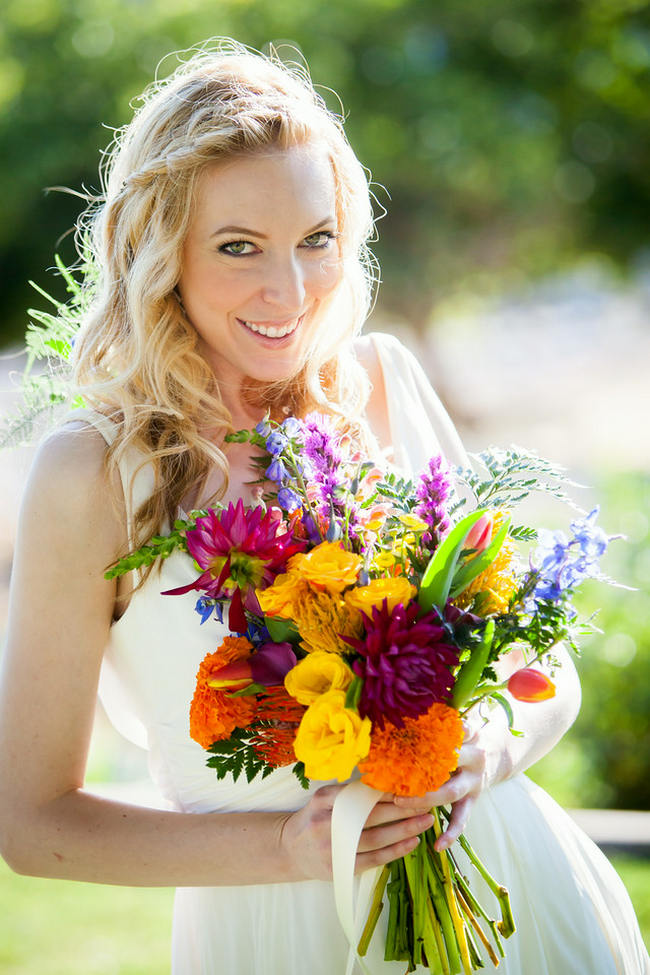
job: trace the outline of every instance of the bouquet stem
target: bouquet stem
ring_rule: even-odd
[[[368,918],[358,945],[358,955],[365,955],[382,909],[384,894],[387,895],[389,912],[384,956],[386,961],[399,960],[408,962],[408,971],[413,973],[418,965],[426,966],[432,975],[469,975],[484,967],[486,957],[496,968],[504,954],[500,938],[510,936],[515,929],[507,890],[492,877],[465,838],[461,836],[459,842],[474,868],[479,872],[498,901],[502,917],[498,921],[490,917],[471,891],[468,880],[461,872],[451,851],[437,851],[434,844],[442,829],[441,811],[433,809],[434,826],[422,835],[420,844],[407,856],[384,867],[376,883]]]

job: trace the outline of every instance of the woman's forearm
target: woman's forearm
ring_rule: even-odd
[[[283,843],[283,828],[289,814],[281,812],[191,814],[153,809],[117,802],[74,790],[29,813],[17,811],[13,824],[3,823],[3,856],[16,872],[29,875],[131,886],[208,886],[268,883],[305,879]]]

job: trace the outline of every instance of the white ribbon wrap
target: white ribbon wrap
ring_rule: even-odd
[[[353,781],[341,790],[335,800],[332,812],[331,827],[332,862],[335,903],[339,920],[350,946],[345,975],[351,975],[356,961],[365,975],[370,975],[367,967],[357,953],[357,946],[371,905],[374,888],[382,868],[378,867],[369,869],[361,875],[355,903],[354,867],[360,836],[368,816],[381,797],[381,793],[358,781]]]

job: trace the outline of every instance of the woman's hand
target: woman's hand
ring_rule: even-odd
[[[506,777],[509,766],[508,738],[510,737],[505,720],[500,720],[495,713],[487,723],[477,714],[469,712],[464,720],[465,737],[459,753],[458,766],[447,781],[437,790],[420,797],[397,797],[394,804],[412,814],[437,806],[451,806],[451,815],[448,825],[436,842],[435,848],[440,851],[449,848],[466,827],[473,807],[478,797],[485,789]]]
[[[345,785],[328,785],[317,790],[303,808],[286,816],[282,825],[281,842],[288,856],[306,879],[332,880],[331,821],[334,801]],[[415,812],[398,805],[391,794],[383,794],[370,813],[361,834],[356,859],[355,872],[360,873],[372,867],[385,864],[402,857],[417,846],[418,836],[433,824],[433,817],[429,811],[432,804],[421,803]]]

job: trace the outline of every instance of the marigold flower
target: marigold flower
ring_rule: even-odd
[[[340,596],[324,592],[318,592],[307,586],[307,592],[303,600],[295,603],[293,617],[299,629],[302,649],[309,653],[316,651],[326,651],[332,653],[340,653],[349,652],[349,648],[342,637],[360,637],[363,632],[362,618],[358,612],[351,610]]]
[[[254,749],[265,762],[275,768],[293,764],[297,761],[294,749],[294,739],[305,709],[287,693],[283,686],[269,687],[264,696],[259,699],[254,720],[274,722],[271,726],[257,728],[252,744]]]
[[[304,763],[307,777],[318,780],[336,779],[341,782],[347,780],[360,760],[367,756],[370,746],[371,721],[360,717],[356,711],[345,708],[345,692],[332,689],[309,706],[303,717],[294,742],[294,750],[297,758]]]
[[[407,605],[416,595],[417,589],[404,576],[398,577],[380,578],[371,580],[368,585],[353,588],[346,592],[344,598],[347,605],[370,616],[373,607],[381,608],[385,600],[390,613],[398,604]]]
[[[507,610],[511,597],[519,587],[517,572],[519,562],[517,546],[510,536],[506,536],[501,548],[492,563],[472,581],[468,587],[454,599],[455,604],[464,610],[475,607],[482,617],[503,613]],[[493,535],[497,534],[503,524],[504,516],[501,512],[495,512],[492,530]]]
[[[458,711],[441,703],[435,703],[425,714],[415,718],[406,718],[402,729],[387,723],[384,729],[373,725],[369,755],[359,765],[362,781],[378,791],[410,796],[420,796],[443,785],[457,766],[458,754],[464,735],[462,722]]]
[[[234,637],[226,636],[217,652],[206,655],[199,668],[195,692],[190,709],[190,737],[204,748],[209,748],[215,741],[228,738],[236,727],[246,727],[252,719],[255,712],[255,699],[250,697],[234,697],[223,691],[210,687],[210,681],[216,678],[219,671],[228,664],[236,660],[249,657],[253,647],[245,637]]]
[[[285,677],[284,685],[289,694],[303,705],[311,705],[318,697],[331,690],[346,690],[354,676],[352,671],[338,654],[331,653],[324,651],[314,651],[292,668]]]
[[[306,554],[301,553],[292,557],[289,562],[289,571],[296,571],[315,589],[337,594],[356,582],[362,563],[361,557],[357,554],[345,551],[339,542],[323,542]]]

